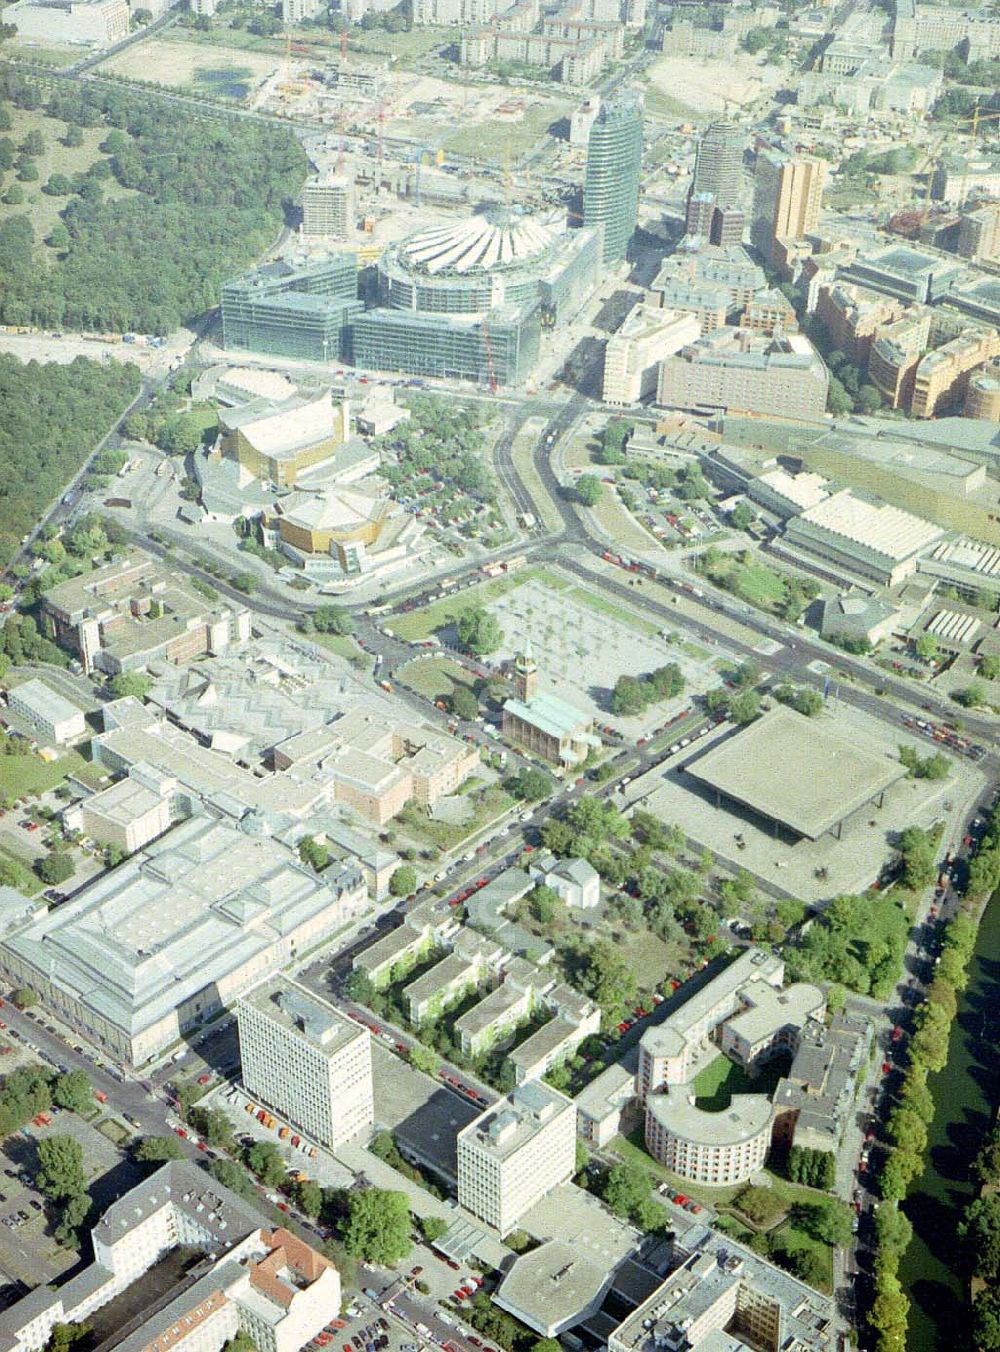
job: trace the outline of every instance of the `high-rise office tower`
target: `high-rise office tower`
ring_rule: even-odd
[[[636,91],[628,91],[603,104],[592,126],[589,138],[583,197],[584,226],[603,228],[603,262],[607,264],[624,257],[636,226],[643,143],[643,107],[641,95]]]
[[[734,122],[720,120],[708,126],[698,147],[692,183],[688,196],[685,227],[688,234],[708,235],[714,243],[738,242],[742,229],[741,203],[743,184],[743,133]]]
[[[305,238],[344,240],[352,238],[355,224],[355,189],[353,173],[332,173],[324,175],[316,175],[307,180],[303,190],[303,220],[302,233]]]
[[[766,260],[771,258],[775,240],[783,238],[799,239],[815,231],[819,222],[823,192],[827,179],[828,165],[825,160],[804,156],[789,156],[774,150],[763,150],[758,154],[754,175],[754,189],[751,222],[751,240]]]

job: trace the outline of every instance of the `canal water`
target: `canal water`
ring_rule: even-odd
[[[958,1246],[956,1230],[963,1208],[976,1193],[968,1169],[992,1120],[994,1108],[1000,1098],[1000,892],[990,899],[980,927],[967,990],[959,1000],[958,1015],[952,1030],[947,1067],[929,1080],[937,1110],[930,1130],[926,1171],[914,1184],[904,1208],[914,1226],[914,1238],[900,1265],[899,1279],[912,1302],[906,1352],[938,1352],[968,1346],[964,1336],[969,1316],[964,1301],[964,1279],[957,1260]]]

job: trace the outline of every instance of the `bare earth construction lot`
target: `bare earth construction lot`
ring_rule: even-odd
[[[728,104],[745,106],[780,87],[787,76],[780,66],[761,65],[759,57],[739,52],[734,57],[722,59],[672,56],[665,54],[652,63],[647,73],[647,107],[654,113],[684,115],[681,106],[693,114],[723,112]]]
[[[134,44],[111,58],[97,69],[133,79],[147,80],[171,88],[194,88],[210,94],[213,90],[213,83],[205,73],[230,71],[239,73],[240,82],[252,90],[258,88],[279,67],[281,58],[277,55],[232,49],[206,47],[181,41],[160,40],[154,37],[148,41]]]

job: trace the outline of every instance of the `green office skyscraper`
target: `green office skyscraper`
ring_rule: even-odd
[[[603,227],[603,260],[606,264],[625,257],[628,245],[636,227],[643,140],[643,107],[641,95],[635,90],[618,95],[603,104],[590,132],[583,198],[584,226]]]

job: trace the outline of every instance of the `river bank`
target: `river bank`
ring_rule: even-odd
[[[950,1038],[948,1062],[943,1070],[927,1078],[937,1110],[928,1131],[929,1141],[924,1171],[915,1181],[903,1206],[914,1227],[914,1237],[900,1263],[899,1278],[911,1304],[907,1342],[908,1352],[933,1352],[967,1345],[969,1314],[966,1277],[958,1261],[957,1228],[963,1209],[979,1191],[968,1171],[993,1120],[1000,1095],[1000,893],[993,893],[983,912],[969,969],[970,983],[960,999]]]

